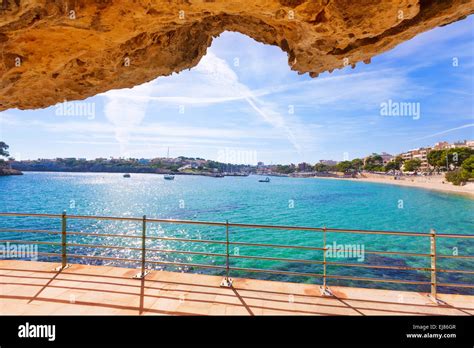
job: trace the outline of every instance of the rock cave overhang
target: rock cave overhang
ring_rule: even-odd
[[[403,0],[391,1],[369,0],[360,1],[344,0],[322,0],[318,1],[296,0],[259,0],[243,3],[229,0],[213,1],[136,1],[133,7],[126,0],[74,0],[4,0],[0,8],[0,111],[12,108],[25,109],[44,108],[66,100],[81,100],[112,89],[127,88],[194,67],[205,54],[213,39],[225,31],[239,32],[265,44],[278,46],[288,54],[288,63],[292,70],[315,78],[322,72],[345,68],[348,64],[354,69],[359,62],[370,63],[370,59],[425,31],[463,19],[474,12],[471,0]]]

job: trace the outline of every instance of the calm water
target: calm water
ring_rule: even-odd
[[[27,173],[23,176],[0,177],[0,212],[61,213],[64,209],[69,214],[146,217],[267,224],[296,225],[357,229],[377,229],[426,232],[433,228],[439,233],[474,234],[474,200],[464,197],[418,189],[371,183],[318,179],[271,178],[271,183],[258,183],[258,176],[214,178],[195,176],[176,176],[175,181],[165,181],[161,175],[135,174],[128,180],[120,174],[93,173]],[[429,253],[429,238],[378,235],[374,236],[334,233],[327,236],[327,243],[352,244],[364,247],[366,251],[399,251]],[[259,243],[284,244],[321,247],[322,239],[320,233],[299,231],[239,229],[231,228],[229,240]],[[148,235],[215,240],[225,240],[225,230],[221,227],[157,224],[148,224]],[[68,231],[125,234],[141,234],[141,225],[133,222],[118,222],[87,220],[68,220]],[[362,276],[392,279],[430,280],[427,272],[328,266],[328,273],[334,275]],[[322,260],[322,252],[295,249],[246,247],[230,248],[233,255],[256,255],[296,259]],[[298,263],[231,258],[231,266],[313,273],[322,273],[321,265]],[[332,259],[327,261],[369,264],[429,267],[429,260],[417,257],[366,254],[363,261],[354,258]],[[0,228],[28,228],[60,230],[60,221],[55,219],[12,218],[0,217]],[[224,265],[226,259],[219,257],[151,252],[146,257],[158,261],[172,261]],[[151,241],[147,245],[151,248],[223,253],[226,246],[163,241]],[[438,241],[438,252],[445,254],[474,254],[474,241],[450,239]],[[140,240],[111,238],[69,236],[69,241],[78,243],[141,246]],[[71,247],[69,252],[128,258],[140,258],[139,252]],[[268,279],[320,283],[320,279],[299,276],[273,275],[234,271],[232,275]],[[427,290],[428,286],[419,286],[369,283],[330,279],[328,284],[367,286]],[[2,238],[59,241],[59,235],[3,233]],[[466,260],[440,259],[437,267],[473,270],[473,261]],[[472,274],[440,273],[438,282],[474,283]],[[184,267],[179,270],[217,274],[222,271]],[[56,247],[40,246],[38,250],[58,252]],[[438,291],[462,292],[450,288]],[[137,264],[126,264],[133,268]]]

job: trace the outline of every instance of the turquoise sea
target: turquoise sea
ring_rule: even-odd
[[[198,176],[176,176],[175,181],[165,181],[161,175],[147,174],[134,174],[128,179],[119,174],[99,173],[65,173],[27,172],[22,176],[0,177],[0,212],[59,213],[65,211],[72,215],[104,215],[108,216],[161,218],[278,225],[292,225],[336,228],[428,232],[434,228],[437,233],[474,234],[474,200],[466,197],[420,189],[381,184],[338,180],[272,177],[270,183],[258,183],[259,176],[214,178]],[[327,233],[327,243],[331,245],[354,245],[367,251],[398,251],[418,253],[430,253],[430,238],[383,235],[365,235],[342,233]],[[308,231],[244,229],[230,228],[230,241],[257,243],[322,247],[322,233]],[[225,240],[225,227],[154,223],[148,224],[147,235],[154,236],[214,240]],[[429,272],[338,266],[328,266],[328,275],[429,281]],[[68,221],[68,231],[136,235],[141,233],[141,223],[113,221],[72,220]],[[322,260],[322,252],[315,250],[261,247],[231,246],[230,254],[295,259]],[[417,256],[401,256],[382,254],[365,254],[362,260],[355,258],[332,258],[327,261],[365,265],[381,265],[419,267],[430,267],[430,259]],[[232,267],[238,267],[312,273],[322,273],[322,265],[303,263],[248,259],[234,257],[229,260]],[[61,223],[59,219],[12,217],[0,217],[0,229],[38,229],[60,231]],[[220,253],[225,252],[225,245],[154,240],[147,243],[148,248]],[[225,265],[225,258],[175,253],[148,252],[147,258],[151,260],[218,265]],[[474,240],[452,239],[437,239],[438,253],[446,255],[474,255]],[[73,243],[141,247],[141,240],[128,238],[69,236],[68,242]],[[327,284],[428,291],[430,285],[408,285],[348,280],[329,279]],[[139,259],[140,251],[75,247],[68,247],[69,253]],[[300,282],[321,283],[321,279],[301,276],[232,271],[231,276]],[[473,271],[474,259],[440,258],[437,263],[440,269],[461,269]],[[22,239],[48,241],[60,241],[60,235],[2,232],[0,237],[4,239]],[[474,283],[474,275],[442,272],[438,276],[438,282],[451,283]],[[151,265],[147,265],[152,268],[216,274],[223,274],[221,270]],[[134,263],[70,259],[76,263],[111,264],[138,268]],[[470,289],[440,287],[438,292],[473,293]],[[60,252],[57,246],[39,245],[39,251]],[[39,260],[58,261],[53,257],[39,256]]]

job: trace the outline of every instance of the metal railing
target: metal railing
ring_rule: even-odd
[[[0,239],[0,242],[47,245],[61,247],[61,254],[46,252],[36,252],[40,255],[61,258],[61,266],[56,269],[59,271],[68,267],[68,261],[72,258],[93,259],[105,261],[111,261],[132,262],[140,264],[140,272],[134,277],[143,278],[148,274],[147,264],[216,269],[226,273],[221,286],[232,286],[230,275],[231,271],[240,271],[295,276],[322,278],[321,291],[323,295],[332,295],[328,286],[328,279],[419,285],[430,285],[430,297],[437,303],[437,287],[474,288],[474,284],[448,283],[437,283],[438,273],[451,273],[474,274],[473,270],[446,269],[437,267],[437,260],[443,258],[474,260],[474,255],[454,255],[438,254],[436,246],[437,239],[463,239],[474,240],[474,235],[466,234],[440,234],[432,230],[428,233],[396,231],[343,229],[320,227],[262,225],[238,223],[164,219],[151,218],[98,216],[76,215],[68,215],[64,212],[59,214],[0,213],[0,217],[25,217],[61,219],[61,231],[29,229],[0,228],[0,232],[52,234],[61,235],[61,242]],[[371,250],[364,250],[364,254],[383,255],[398,255],[408,257],[421,257],[428,258],[431,262],[430,267],[419,267],[384,265],[370,265],[328,261],[327,257],[328,247],[326,239],[328,233],[341,233],[371,235],[390,235],[429,239],[430,253],[420,253],[393,251]],[[254,243],[230,240],[229,231],[230,227],[235,228],[270,229],[308,231],[322,234],[322,243],[321,247],[297,245]],[[225,228],[225,240],[207,240],[191,238],[165,237],[147,235],[147,225],[153,223],[197,225],[220,227]],[[142,223],[142,235],[136,235],[101,233],[94,233],[67,231],[68,219],[123,221]],[[328,266],[376,269],[420,271],[430,272],[430,281],[422,281],[350,276],[328,274]],[[230,254],[230,246],[243,246],[290,249],[305,251],[319,251],[323,253],[322,260],[295,259],[264,256]],[[322,273],[295,272],[282,270],[236,267],[229,265],[232,258],[299,263],[314,265],[322,265]],[[147,248],[146,241],[160,241],[225,245],[225,253],[217,253],[180,250]],[[225,258],[225,265],[216,265],[179,262],[147,259],[147,252],[221,257]],[[136,247],[113,245],[99,245],[68,242],[67,236],[126,238],[141,239],[141,248]],[[106,249],[133,250],[141,252],[141,258],[122,258],[68,253],[68,247],[99,248]]]

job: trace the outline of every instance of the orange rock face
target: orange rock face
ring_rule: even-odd
[[[291,69],[315,77],[322,72],[356,64],[362,61],[369,63],[371,57],[390,49],[424,31],[462,19],[474,12],[471,0],[254,0],[250,1],[232,0],[50,0],[2,0],[0,6],[0,111],[12,108],[29,109],[46,107],[65,100],[78,100],[112,89],[130,87],[195,66],[204,54],[214,38],[224,31],[237,31],[265,44],[276,45],[288,53],[288,61]]]

